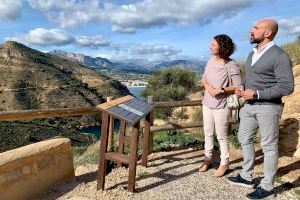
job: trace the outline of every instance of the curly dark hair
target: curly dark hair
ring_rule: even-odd
[[[233,53],[235,51],[236,47],[234,43],[231,38],[227,35],[223,34],[218,35],[214,36],[214,38],[218,44],[219,46],[219,55],[220,57],[225,59],[229,59],[229,58]]]

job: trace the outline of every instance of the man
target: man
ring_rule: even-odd
[[[259,126],[261,138],[261,144],[264,155],[264,177],[256,189],[247,195],[247,199],[262,199],[274,197],[274,192],[273,192],[275,176],[277,170],[278,160],[278,156],[279,121],[282,111],[282,104],[281,97],[292,93],[294,85],[291,60],[283,50],[275,44],[273,40],[278,30],[278,25],[276,21],[271,19],[265,19],[258,22],[252,29],[250,43],[257,45],[249,55],[246,62],[246,67],[245,90],[237,89],[236,94],[245,98],[246,103],[240,112],[240,125],[238,135],[239,142],[241,143],[244,161],[242,170],[237,176],[228,178],[229,183],[238,185],[250,188],[254,187],[252,176],[254,168],[255,152],[253,140],[257,129]]]

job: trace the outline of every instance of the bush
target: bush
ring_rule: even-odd
[[[232,124],[231,127],[231,129],[229,133],[228,134],[228,139],[231,144],[236,148],[241,149],[241,146],[238,140],[238,129],[239,125],[237,124]]]
[[[202,111],[202,106],[197,106],[196,108],[195,106],[195,111],[193,112],[192,119],[194,122],[198,122],[203,120]]]
[[[177,67],[173,68],[169,68],[164,70],[159,70],[154,72],[153,76],[149,77],[148,84],[142,94],[142,96],[146,97],[151,95],[154,97],[154,101],[175,101],[186,100],[188,95],[196,89],[196,74],[187,70]],[[172,109],[168,108],[169,109],[164,109],[157,113],[156,117],[163,118],[162,114],[166,115],[169,118],[172,112]]]
[[[82,151],[84,151],[86,147],[73,147],[74,151],[73,149],[74,161],[76,166],[87,164],[94,164],[98,163],[100,154],[99,153],[99,142],[98,142],[89,146],[83,154]]]
[[[180,131],[175,130],[171,131],[166,131],[160,132],[155,134],[154,139],[154,148],[153,146],[154,151],[170,150],[172,148],[177,147],[181,147],[200,143],[200,141],[194,137],[191,136],[185,133],[187,132],[183,131]]]
[[[289,43],[282,45],[282,47],[284,50],[290,57],[293,63],[293,65],[297,65],[300,64],[300,36],[299,36],[297,41],[290,43]]]

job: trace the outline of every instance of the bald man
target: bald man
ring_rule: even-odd
[[[245,98],[246,103],[240,111],[240,123],[238,135],[238,139],[242,146],[244,163],[242,169],[238,175],[234,177],[228,177],[228,182],[232,184],[238,185],[250,188],[254,187],[252,176],[254,168],[255,156],[254,142],[253,141],[258,127],[260,129],[260,141],[264,157],[264,176],[257,188],[252,192],[247,195],[247,199],[263,199],[275,197],[273,190],[275,177],[277,170],[278,156],[279,121],[282,111],[282,104],[281,97],[293,93],[294,86],[291,60],[283,50],[275,44],[273,40],[278,30],[278,25],[276,21],[271,19],[265,19],[258,22],[252,29],[250,43],[257,45],[249,55],[246,62],[246,75],[244,83],[244,90],[240,89],[236,90],[236,94]]]

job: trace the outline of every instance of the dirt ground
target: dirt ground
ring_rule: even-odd
[[[231,148],[230,171],[225,177],[217,178],[213,176],[214,169],[218,167],[219,159],[219,155],[217,151],[214,155],[214,159],[213,168],[205,173],[198,173],[199,167],[204,158],[204,152],[195,147],[187,147],[186,149],[164,152],[155,153],[149,156],[150,161],[147,168],[138,165],[137,169],[136,190],[135,194],[127,191],[127,184],[128,168],[123,167],[115,169],[106,176],[105,187],[104,191],[96,191],[97,179],[97,165],[86,165],[77,167],[75,179],[56,188],[49,193],[40,197],[39,200],[51,200],[55,199],[64,200],[85,200],[108,199],[150,199],[196,199],[245,199],[245,195],[253,190],[227,184],[227,177],[236,175],[241,168],[242,162],[241,150]],[[300,159],[283,156],[279,158],[278,176],[275,186],[275,191],[278,196],[274,199],[299,200],[299,196],[295,192],[295,188],[300,188]],[[256,151],[255,181],[257,184],[263,175],[263,155],[261,149],[257,146]]]

